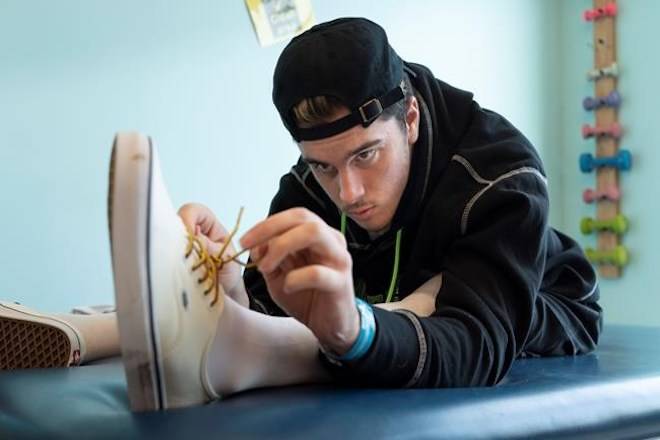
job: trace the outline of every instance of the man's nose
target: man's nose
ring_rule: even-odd
[[[362,184],[361,179],[357,174],[349,170],[340,173],[340,191],[339,195],[340,199],[344,205],[351,205],[358,201],[364,194],[364,188]]]

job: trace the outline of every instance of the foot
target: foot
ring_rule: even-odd
[[[0,302],[0,370],[31,368],[49,368],[74,366],[79,364],[85,353],[85,344],[81,334],[77,328],[68,323],[53,316],[39,313],[18,304],[4,302]]]
[[[121,350],[128,384],[129,397],[133,411],[156,410],[200,404],[218,397],[209,382],[206,367],[206,358],[214,338],[218,322],[224,303],[224,291],[217,281],[215,267],[200,243],[191,237],[173,208],[161,175],[156,151],[150,139],[135,133],[123,133],[116,136],[111,161],[108,205],[113,270]]]

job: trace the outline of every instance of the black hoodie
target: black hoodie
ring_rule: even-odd
[[[352,259],[356,294],[379,303],[390,283],[396,230],[403,229],[397,299],[404,298],[433,276],[442,273],[443,281],[436,300],[436,311],[429,317],[421,318],[409,312],[389,312],[374,307],[377,329],[373,345],[362,359],[340,365],[329,362],[321,353],[321,359],[337,379],[360,385],[396,387],[451,387],[495,384],[505,376],[516,356],[573,355],[592,351],[597,343],[602,320],[595,272],[574,240],[548,226],[548,198],[542,162],[530,142],[502,116],[478,106],[470,94],[437,80],[425,66],[405,63],[420,105],[420,136],[413,149],[409,179],[389,232],[372,241],[367,232],[349,219],[346,235]],[[300,160],[280,181],[280,189],[271,203],[270,214],[301,205],[311,210],[337,229],[342,215],[317,183],[307,165]],[[245,271],[244,278],[253,308],[270,314],[285,315],[270,298],[261,275],[254,269]]]

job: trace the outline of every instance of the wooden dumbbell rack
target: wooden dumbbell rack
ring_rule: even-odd
[[[593,25],[594,51],[594,68],[606,68],[616,61],[616,34],[615,29],[616,17],[604,17],[594,21]],[[619,188],[619,170],[611,167],[604,167],[597,170],[596,186],[598,190],[614,187]],[[614,156],[619,152],[619,142],[618,138],[607,136],[596,136],[596,157]],[[620,211],[620,201],[600,200],[597,204],[596,218],[600,220],[613,219]],[[619,121],[617,108],[609,107],[601,107],[595,111],[595,125],[605,127]],[[595,81],[595,96],[605,96],[617,89],[617,77],[606,76]],[[620,236],[614,232],[606,231],[600,231],[597,238],[599,250],[613,250],[620,242]],[[602,277],[609,278],[617,278],[621,276],[621,268],[615,265],[603,264],[598,267]],[[593,0],[593,8],[602,8],[611,3],[616,3],[612,0]]]

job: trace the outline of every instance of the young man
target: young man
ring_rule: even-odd
[[[300,149],[301,159],[281,181],[268,218],[250,229],[239,241],[256,265],[241,276],[239,265],[213,256],[234,254],[225,229],[205,206],[185,205],[176,214],[169,201],[152,145],[140,135],[119,135],[113,152],[110,195],[111,238],[121,344],[132,407],[138,410],[191,405],[246,388],[331,380],[367,386],[406,387],[445,387],[491,385],[503,379],[516,357],[587,353],[596,347],[602,321],[595,273],[574,241],[547,225],[548,201],[542,164],[532,145],[502,116],[479,107],[470,94],[438,81],[426,67],[402,61],[390,46],[382,28],[366,19],[341,19],[319,25],[293,39],[284,50],[275,69],[273,99],[285,125]]]

